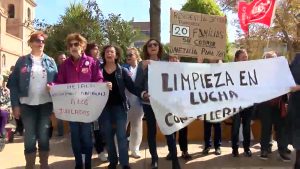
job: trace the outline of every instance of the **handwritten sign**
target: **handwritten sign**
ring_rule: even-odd
[[[55,116],[60,119],[67,121],[79,122],[83,122],[88,123],[97,120],[106,104],[109,94],[108,88],[105,83],[73,83],[67,84],[57,85],[53,86],[50,92],[52,98],[54,109]]]
[[[215,16],[197,13],[171,10],[170,32],[170,52],[172,55],[183,56],[196,57],[201,56],[205,58],[215,59],[222,60],[225,55],[226,51],[226,17]]]
[[[243,62],[238,62],[218,64],[206,64],[192,63],[158,62],[152,61],[149,67],[149,80],[148,78],[149,87],[150,101],[160,128],[163,133],[168,135],[187,125],[195,119],[205,119],[212,122],[219,122],[237,113],[244,108],[251,106],[255,103],[263,102],[282,95],[288,93],[290,89],[295,83],[290,71],[287,60],[283,57],[268,59]]]

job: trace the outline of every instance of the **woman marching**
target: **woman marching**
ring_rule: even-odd
[[[77,33],[73,33],[68,35],[66,39],[68,51],[69,51],[70,55],[64,62],[60,67],[56,83],[61,84],[75,83],[86,82],[103,82],[103,77],[98,66],[99,64],[91,57],[85,55],[84,50],[86,47],[87,42],[84,37]],[[75,157],[75,169],[92,169],[91,161],[93,145],[92,140],[92,127],[91,123],[75,122],[69,122],[71,133],[71,140],[73,153]],[[107,83],[107,87],[111,88],[111,83]],[[82,154],[85,158],[83,163]]]
[[[153,109],[152,109],[149,98],[150,96],[148,93],[148,65],[150,62],[150,60],[158,61],[162,58],[163,50],[162,44],[158,41],[154,39],[149,39],[146,43],[143,48],[144,56],[147,60],[140,63],[138,67],[136,80],[135,83],[138,91],[139,91],[142,102],[147,124],[147,137],[149,148],[150,153],[152,158],[151,167],[153,169],[158,169],[158,158],[156,140],[156,121]],[[169,151],[171,155],[172,163],[172,169],[181,169],[177,156],[176,141],[174,135],[175,134],[171,134],[166,136]]]
[[[38,142],[38,147],[41,169],[49,169],[48,161],[49,153],[49,137],[48,133],[50,121],[50,116],[53,110],[51,97],[47,89],[47,85],[55,80],[57,73],[57,68],[54,60],[43,52],[47,36],[42,32],[35,32],[29,37],[28,43],[32,50],[30,54],[20,57],[16,63],[15,68],[10,77],[11,79],[8,87],[10,90],[13,113],[16,119],[22,118],[25,130],[24,138],[26,166],[25,169],[33,169],[35,165],[36,153],[36,142]]]

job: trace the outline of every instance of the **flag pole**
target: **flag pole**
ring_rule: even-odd
[[[270,26],[267,31],[267,44],[266,48],[268,49],[269,48],[270,36],[269,38]]]

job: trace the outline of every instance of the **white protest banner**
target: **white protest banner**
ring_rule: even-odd
[[[182,11],[171,10],[170,21],[170,54],[180,56],[198,57],[200,56],[211,59],[222,60],[225,55],[226,51],[226,17],[216,16],[203,14],[199,13]]]
[[[149,75],[148,82],[151,105],[155,113],[155,115],[161,130],[165,134],[170,134],[185,126],[193,120],[206,114],[206,119],[217,122],[230,116],[244,108],[251,106],[255,103],[259,103],[280,96],[289,92],[290,87],[296,85],[290,71],[287,60],[282,56],[277,58],[240,62],[217,64],[184,63],[166,62],[158,62],[152,61],[149,67]]]
[[[64,84],[56,85],[52,86],[50,93],[52,98],[55,116],[60,119],[67,121],[78,122],[83,122],[88,123],[97,120],[106,104],[109,94],[109,92],[106,83],[96,83],[90,82],[88,83],[76,83]]]

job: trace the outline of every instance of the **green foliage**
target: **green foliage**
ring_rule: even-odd
[[[220,8],[217,3],[213,0],[188,0],[186,4],[183,6],[181,10],[186,11],[192,12],[196,12],[205,14],[212,15],[224,16],[224,15],[220,9]]]
[[[105,36],[108,40],[110,44],[114,44],[120,46],[123,52],[124,53],[126,53],[127,48],[136,40],[146,38],[145,35],[142,35],[139,30],[133,30],[132,23],[134,21],[125,21],[125,20],[121,18],[121,15],[109,14],[108,18],[105,21],[105,26],[104,33],[105,31]],[[124,54],[123,57],[121,60],[125,60]]]
[[[46,24],[40,21],[36,21],[35,25],[37,29],[45,31],[48,35],[48,37],[45,48],[45,53],[55,58],[58,52],[66,52],[66,46],[65,39],[69,33],[79,33],[85,37],[88,42],[94,42],[102,46],[106,44],[114,44],[119,46],[125,51],[136,39],[141,37],[140,31],[134,31],[131,22],[133,21],[126,21],[122,19],[120,15],[109,14],[107,18],[105,18],[98,4],[95,0],[89,0],[86,4],[80,3],[74,3],[70,4],[70,6],[66,8],[65,14],[60,17],[58,23],[52,25]]]

